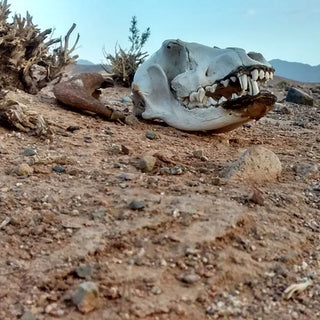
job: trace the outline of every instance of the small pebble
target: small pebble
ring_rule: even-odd
[[[99,304],[99,292],[97,284],[93,282],[82,282],[78,287],[72,296],[72,300],[79,310],[81,312],[85,314],[97,308]]]
[[[76,274],[81,278],[87,278],[92,276],[93,272],[93,270],[91,266],[87,264],[80,264],[76,269]]]
[[[119,176],[120,179],[126,181],[132,180],[133,179],[133,175],[126,173],[121,173]]]
[[[32,156],[36,154],[37,153],[35,149],[31,148],[29,148],[25,149],[22,153],[22,155],[27,156]]]
[[[199,281],[200,277],[198,275],[194,274],[185,274],[179,279],[182,281],[189,284],[193,284],[198,281]]]
[[[136,199],[135,199],[131,201],[128,206],[131,210],[140,210],[146,207],[146,205],[142,202]]]
[[[154,295],[158,295],[162,293],[162,289],[161,288],[157,286],[153,286],[151,289],[151,291]]]
[[[146,132],[145,137],[151,140],[159,139],[160,138],[158,134],[154,132]]]
[[[184,167],[179,165],[177,166],[176,166],[172,168],[171,169],[171,174],[174,175],[179,175],[183,173],[185,169],[184,168]]]
[[[72,132],[76,131],[80,129],[80,127],[76,125],[72,125],[70,126],[66,129],[68,132]]]
[[[139,159],[137,163],[137,167],[141,170],[145,172],[151,172],[154,168],[157,159],[155,157],[146,155],[146,156],[143,157]]]
[[[200,158],[199,159],[204,156],[204,151],[201,149],[197,149],[199,150],[195,150],[192,152],[194,157],[196,158]]]
[[[51,169],[55,172],[60,173],[65,172],[65,168],[61,166],[57,166],[59,165],[55,166]]]

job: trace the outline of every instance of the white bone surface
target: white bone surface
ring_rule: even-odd
[[[228,48],[224,49],[214,48],[195,43],[189,43],[178,40],[166,40],[160,49],[139,67],[135,75],[132,89],[134,105],[134,113],[141,116],[145,119],[161,119],[170,125],[179,129],[192,131],[197,130],[208,130],[217,129],[247,122],[249,119],[245,118],[238,112],[223,108],[223,103],[229,99],[234,101],[242,94],[259,95],[259,88],[256,80],[263,79],[264,76],[270,78],[273,69],[262,56],[257,54],[258,60],[251,59],[242,48]],[[240,92],[230,92],[229,98],[218,91],[230,85],[235,89],[238,84]]]

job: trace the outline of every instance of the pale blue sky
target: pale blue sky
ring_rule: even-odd
[[[7,0],[11,5],[11,13],[19,13],[24,16],[27,10],[33,16],[33,20],[42,30],[51,27],[55,28],[54,37],[64,36],[74,21],[77,25],[76,31],[80,33],[80,39],[76,53],[82,58],[97,63],[103,62],[102,48],[105,47],[107,51],[113,53],[116,41],[124,48],[129,48],[128,33],[131,17],[137,15],[139,30],[144,31],[147,27],[151,27],[151,35],[144,49],[151,54],[159,48],[164,39],[180,39],[186,41],[197,42],[211,46],[226,47],[240,47],[250,51],[257,51],[263,53],[267,60],[277,58],[293,62],[300,62],[316,65],[320,65],[320,0],[187,0]]]

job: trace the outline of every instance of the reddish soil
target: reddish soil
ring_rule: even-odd
[[[1,161],[0,192],[0,319],[20,319],[28,309],[36,319],[217,319],[315,319],[320,317],[320,181],[319,174],[320,152],[320,106],[316,103],[314,107],[284,103],[288,111],[284,113],[280,105],[258,122],[249,124],[225,134],[202,133],[186,133],[157,122],[143,122],[133,125],[108,121],[62,108],[55,100],[41,95],[33,96],[20,92],[12,93],[15,100],[46,117],[54,133],[51,137],[37,137],[0,127],[0,157]],[[256,183],[243,180],[227,180],[220,177],[219,172],[237,158],[244,151],[254,145],[261,145],[276,153],[282,163],[283,171],[280,180],[266,183]],[[81,314],[69,299],[78,286],[83,281],[92,281],[99,286],[99,307],[86,314]],[[103,90],[110,105],[127,108],[120,103],[122,97],[129,94],[129,89],[116,87]],[[135,167],[137,160],[143,156],[156,154],[158,160],[153,172],[145,173]],[[308,288],[286,300],[283,292],[289,285],[312,280]],[[94,272],[85,279],[81,278],[75,271],[80,264],[89,264]],[[16,167],[25,162],[34,169],[32,174],[20,176],[16,174]],[[174,175],[163,174],[161,167],[183,166],[183,173]],[[143,202],[146,206],[138,211],[127,207],[133,198]],[[28,148],[33,148],[37,153],[31,157],[21,153]],[[156,132],[158,139],[151,140],[146,137],[146,132]],[[280,99],[285,93],[274,85],[274,90]],[[68,126],[78,126],[80,130],[68,131]]]

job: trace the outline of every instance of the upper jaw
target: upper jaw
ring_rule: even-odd
[[[240,67],[233,71],[223,78],[220,79],[213,82],[209,85],[201,86],[192,91],[188,95],[180,96],[173,89],[173,93],[180,104],[189,109],[200,108],[207,108],[209,107],[223,105],[225,101],[235,100],[245,95],[255,96],[260,93],[259,84],[260,82],[265,83],[273,78],[274,70],[272,67],[261,65],[254,65],[256,66],[244,67]]]

